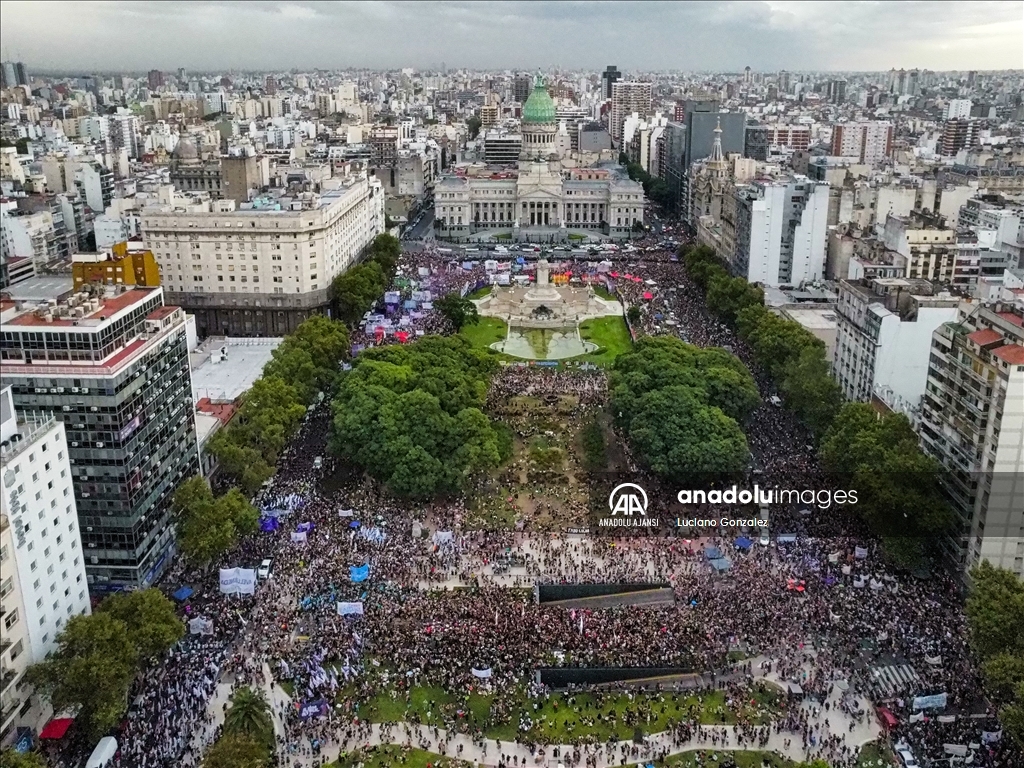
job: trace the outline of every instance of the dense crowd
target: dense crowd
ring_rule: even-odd
[[[405,698],[414,685],[434,684],[459,695],[482,690],[496,694],[491,716],[499,720],[524,688],[539,702],[551,693],[529,682],[537,666],[654,666],[696,670],[691,686],[723,689],[737,702],[761,676],[799,685],[812,707],[785,707],[770,726],[741,719],[732,736],[683,713],[660,750],[672,752],[700,737],[726,748],[754,748],[778,732],[835,766],[853,766],[858,744],[849,743],[843,723],[876,716],[870,705],[885,705],[900,719],[891,736],[907,742],[919,761],[942,759],[945,744],[973,745],[974,764],[1002,768],[1023,764],[1007,741],[985,742],[981,734],[998,730],[980,695],[979,675],[970,658],[959,593],[953,581],[938,573],[920,580],[889,572],[850,519],[835,511],[772,510],[772,530],[792,532],[793,542],[739,547],[733,537],[697,540],[642,538],[613,541],[572,535],[541,535],[525,530],[477,531],[460,527],[466,512],[464,500],[418,505],[397,502],[361,478],[340,481],[332,459],[314,469],[314,457],[326,455],[330,407],[323,403],[309,412],[299,435],[283,456],[272,485],[255,500],[261,507],[280,509],[279,499],[295,499],[279,530],[248,539],[222,566],[250,566],[273,557],[273,572],[249,598],[219,595],[216,570],[200,575],[178,567],[166,581],[170,592],[185,582],[196,590],[182,610],[213,620],[213,636],[190,636],[136,686],[121,737],[121,768],[162,768],[197,765],[203,749],[215,735],[208,703],[218,680],[259,683],[266,671],[290,686],[295,702],[327,701],[329,714],[303,722],[293,707],[279,713],[286,723],[278,754],[282,762],[318,755],[325,745],[359,746],[370,733],[358,710],[379,693]],[[745,429],[755,458],[751,471],[779,485],[820,479],[808,435],[786,411],[770,403],[772,389],[734,333],[708,314],[699,291],[666,252],[620,255],[621,266],[644,280],[611,283],[627,304],[641,307],[638,333],[675,333],[692,344],[726,346],[751,367],[764,400]],[[538,603],[520,588],[538,583],[631,582],[667,582],[675,594],[675,604],[578,610]],[[555,371],[510,366],[494,377],[490,404],[521,395],[545,398],[573,392],[586,407],[606,398],[604,374],[565,368]],[[403,256],[400,273],[426,279],[436,295],[484,277],[429,250]],[[558,758],[570,765],[596,765],[596,756],[636,758],[638,746],[613,746],[582,738]],[[876,683],[878,667],[909,664],[918,674],[912,687],[883,694]],[[912,706],[913,696],[947,693],[947,706],[920,719]],[[703,548],[714,545],[733,562],[724,576],[710,568]],[[519,740],[545,750],[529,723],[521,723]],[[312,523],[304,542],[291,541],[299,523]],[[338,603],[359,604],[362,614],[339,615]],[[443,727],[458,731],[459,716],[446,712]],[[402,724],[389,724],[386,731],[402,742]],[[419,317],[414,328],[431,331],[430,317]],[[499,765],[515,763],[498,754]]]

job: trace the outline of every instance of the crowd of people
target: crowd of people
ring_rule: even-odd
[[[494,695],[489,724],[520,716],[526,701],[545,702],[552,692],[531,682],[537,667],[649,666],[690,670],[697,691],[726,690],[738,701],[763,677],[802,692],[803,706],[780,705],[769,725],[741,719],[729,733],[702,724],[698,713],[684,713],[656,747],[612,746],[581,736],[558,757],[568,765],[657,757],[712,739],[724,749],[757,749],[775,732],[835,766],[854,766],[859,744],[846,740],[855,723],[875,716],[874,705],[885,705],[898,721],[890,736],[907,744],[920,762],[947,758],[945,744],[967,745],[976,765],[1004,768],[1023,765],[1009,741],[991,737],[999,729],[983,700],[955,582],[939,572],[921,580],[890,572],[854,523],[838,512],[803,514],[797,509],[772,509],[772,531],[794,534],[769,546],[738,546],[733,536],[689,540],[658,537],[609,540],[567,533],[539,534],[526,526],[511,530],[469,530],[463,498],[420,505],[397,501],[363,478],[344,478],[330,458],[315,467],[314,457],[325,456],[331,415],[327,403],[313,407],[257,505],[280,513],[279,498],[293,499],[279,529],[247,539],[220,565],[250,567],[271,557],[273,574],[259,583],[254,596],[221,596],[215,571],[198,575],[179,565],[165,581],[168,592],[187,582],[195,591],[182,610],[213,621],[213,634],[189,636],[137,684],[120,738],[119,768],[165,768],[196,765],[215,732],[208,704],[219,679],[258,684],[266,669],[290,690],[295,705],[325,701],[327,714],[303,720],[296,706],[278,712],[285,732],[278,749],[281,766],[365,743],[370,725],[360,714],[380,694],[405,699],[415,686],[437,686],[459,697],[478,691]],[[622,265],[643,282],[608,279],[627,305],[641,307],[637,333],[674,333],[693,344],[728,347],[751,367],[764,400],[745,428],[757,471],[777,485],[820,477],[809,436],[786,410],[771,404],[772,385],[754,365],[748,349],[706,310],[701,293],[669,252],[620,255]],[[509,366],[495,376],[489,398],[491,405],[518,396],[577,395],[582,407],[597,406],[607,397],[603,373],[564,367],[555,371]],[[524,586],[616,582],[668,583],[676,597],[673,605],[572,608],[538,603]],[[428,249],[403,255],[400,274],[415,275],[437,296],[485,277]],[[878,668],[908,664],[917,674],[912,688],[883,692],[877,685]],[[545,751],[538,729],[520,718],[518,741]],[[942,710],[915,710],[913,697],[943,693],[948,701]],[[707,546],[716,546],[733,564],[724,575],[708,566]],[[382,731],[415,747],[407,724],[390,723]],[[447,734],[471,727],[453,713],[441,723]],[[436,331],[427,315],[413,328]],[[300,523],[307,532],[303,542],[291,540]],[[476,723],[472,736],[483,740],[485,723]]]

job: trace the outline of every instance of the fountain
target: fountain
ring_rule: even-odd
[[[578,325],[588,319],[609,316],[622,316],[622,307],[620,302],[599,298],[590,286],[558,286],[550,284],[550,266],[546,259],[537,263],[535,284],[531,286],[493,286],[491,294],[475,302],[481,315],[501,318],[508,324],[507,339],[492,344],[491,348],[510,355],[526,359],[564,359],[595,351],[598,346],[580,338]]]

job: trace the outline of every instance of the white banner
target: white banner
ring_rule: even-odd
[[[857,588],[864,588],[867,583],[866,577],[859,576],[854,579],[853,587]]]
[[[919,722],[924,720],[925,716],[923,712],[918,712],[910,715],[909,720],[912,724],[913,723]]]
[[[933,666],[937,666],[941,665],[942,661],[940,656],[930,657],[925,655],[925,660],[928,664]]]
[[[868,557],[868,549],[857,546],[855,549],[855,557],[858,559],[864,559]]]
[[[471,671],[474,677],[481,679],[489,679],[492,675],[492,669],[488,667],[489,668],[482,669],[472,668]]]
[[[291,541],[294,543],[305,543],[307,540],[307,534],[305,530],[300,532],[291,532]]]
[[[191,635],[214,635],[214,625],[212,620],[202,617],[197,617],[189,621],[189,630]]]
[[[968,750],[967,745],[955,744],[944,744],[943,747],[946,754],[961,757],[966,757]]]
[[[1002,736],[1002,730],[994,732],[982,731],[982,742],[988,744],[992,743],[996,743],[1000,741]]]
[[[941,715],[936,719],[941,723],[951,723],[956,722],[956,715]]]
[[[852,573],[852,569],[851,566],[847,565],[843,565],[841,569],[843,574],[848,576]]]
[[[220,591],[224,594],[254,594],[255,590],[256,573],[254,569],[236,568],[230,568],[228,569],[220,569],[219,575],[220,587]]]
[[[337,602],[337,612],[339,616],[354,615],[363,615],[364,611],[363,603],[361,601],[357,602]]]

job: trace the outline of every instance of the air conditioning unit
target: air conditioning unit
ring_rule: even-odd
[[[77,442],[72,442],[71,445],[73,447],[78,447],[79,443]]]
[[[90,390],[86,387],[82,387],[80,391],[84,394],[88,394]]]
[[[71,410],[70,406],[65,405],[65,406],[62,407],[63,412],[68,412]]]
[[[57,387],[58,393],[63,393],[65,392],[65,388],[63,387]]]
[[[92,412],[96,412],[98,411],[98,407],[96,406],[91,406],[90,409]]]
[[[97,442],[96,445],[97,448],[102,448],[104,447],[104,443],[102,442]]]
[[[79,392],[79,388],[77,387],[72,387],[71,390],[72,393],[77,393]]]

